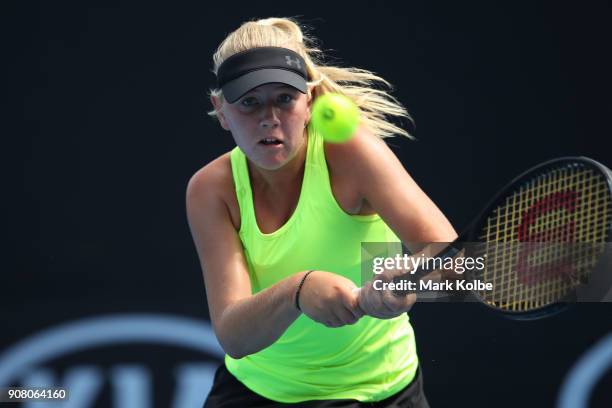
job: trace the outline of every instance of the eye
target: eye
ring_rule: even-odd
[[[243,98],[240,102],[241,106],[250,107],[254,106],[258,104],[258,99],[252,96],[250,96]]]
[[[277,101],[280,103],[286,104],[287,103],[291,103],[294,99],[294,95],[287,93],[282,93],[277,97]]]

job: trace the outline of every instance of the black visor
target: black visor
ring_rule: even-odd
[[[222,90],[224,97],[229,103],[233,103],[246,93],[259,86],[269,83],[283,83],[291,86],[305,94],[307,90],[306,82],[308,78],[304,59],[297,53],[289,49],[277,47],[262,47],[251,49],[232,55],[223,62],[219,68],[217,74],[218,87]]]

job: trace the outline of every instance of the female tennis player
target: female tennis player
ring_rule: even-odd
[[[214,69],[219,83],[211,93],[212,113],[223,129],[230,132],[237,147],[203,167],[189,181],[186,200],[189,223],[202,266],[211,319],[218,340],[226,353],[225,362],[218,370],[205,407],[275,406],[285,402],[312,407],[343,406],[426,407],[413,332],[407,313],[415,301],[415,295],[400,297],[366,287],[357,296],[354,290],[360,282],[360,242],[450,242],[457,236],[447,219],[415,183],[381,137],[409,134],[384,118],[409,116],[405,109],[381,87],[389,83],[367,70],[324,65],[321,52],[293,19],[273,18],[245,23],[225,38],[214,55]],[[344,144],[328,144],[309,126],[310,108],[316,97],[328,92],[339,92],[355,100],[362,112],[361,124],[353,138]]]

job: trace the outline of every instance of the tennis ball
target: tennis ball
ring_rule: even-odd
[[[311,122],[314,127],[323,137],[326,141],[334,143],[341,143],[350,139],[355,132],[359,122],[360,114],[359,109],[355,103],[347,97],[336,93],[328,93],[317,97],[313,105],[312,110]]]

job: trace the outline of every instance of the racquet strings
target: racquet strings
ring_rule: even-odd
[[[612,202],[607,179],[599,172],[581,163],[565,163],[536,174],[516,187],[488,216],[476,236],[481,243],[478,256],[485,256],[485,268],[475,274],[475,279],[493,283],[493,291],[478,291],[479,296],[490,306],[507,311],[531,311],[560,301],[578,285],[587,281],[590,273],[597,263],[605,248],[605,242],[609,240],[609,225],[612,220]]]

